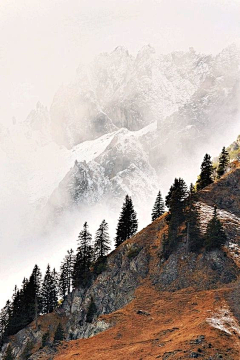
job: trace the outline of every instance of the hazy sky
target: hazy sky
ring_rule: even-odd
[[[156,48],[157,52],[167,53],[176,50],[186,50],[193,46],[198,52],[216,53],[232,42],[237,41],[240,33],[240,0],[75,0],[0,0],[0,123],[10,124],[13,116],[19,121],[23,121],[39,100],[49,107],[56,91],[63,82],[69,82],[74,75],[79,63],[89,61],[100,52],[113,50],[120,45],[127,47],[131,53],[136,53],[143,45],[150,44]],[[9,197],[6,207],[2,197],[0,205],[4,203],[3,215],[8,218],[6,225],[9,229],[9,239],[4,238],[5,246],[8,250],[4,255],[4,264],[0,262],[0,307],[11,296],[14,284],[20,285],[23,276],[29,276],[35,260],[40,257],[38,264],[42,266],[49,260],[52,264],[59,255],[54,249],[61,250],[56,245],[61,236],[51,238],[52,254],[50,260],[47,251],[39,256],[35,244],[39,241],[34,234],[15,244],[14,231],[19,233],[24,224],[20,215],[20,223],[13,221],[14,213],[19,213],[20,204],[25,203],[25,192],[17,191],[13,195],[10,180],[7,191],[2,185],[2,189]],[[67,248],[75,245],[76,234],[69,231]],[[25,250],[27,242],[31,245],[28,250],[33,258],[20,257]],[[15,178],[15,168],[13,163],[13,173]],[[3,228],[0,224],[0,235]],[[3,170],[0,177],[5,175]],[[17,174],[21,178],[21,172]]]
[[[101,51],[110,51],[119,45],[126,46],[130,51],[135,52],[144,45],[150,43],[160,52],[169,52],[173,50],[187,49],[192,45],[197,51],[215,53],[219,51],[228,44],[236,40],[240,33],[240,0],[234,0],[88,0],[0,0],[0,122],[7,124],[15,116],[18,121],[23,121],[39,99],[43,104],[49,106],[55,92],[62,82],[68,82],[74,74],[78,64],[82,61],[87,61]]]

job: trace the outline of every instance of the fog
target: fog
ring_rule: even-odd
[[[76,150],[72,152],[62,144],[54,144],[47,139],[45,133],[41,139],[38,134],[29,134],[22,124],[39,100],[49,109],[55,94],[61,85],[74,81],[79,64],[88,64],[100,52],[111,52],[119,45],[126,47],[133,56],[146,44],[152,44],[158,54],[165,54],[178,50],[187,51],[191,46],[198,52],[209,54],[216,54],[233,42],[239,42],[240,26],[240,1],[214,0],[125,0],[120,2],[113,0],[64,0],[3,0],[0,5],[0,122],[3,126],[0,130],[0,159],[1,163],[0,184],[0,212],[1,216],[0,237],[1,244],[0,261],[0,308],[10,296],[15,284],[21,285],[24,276],[28,278],[36,262],[44,273],[47,263],[58,268],[67,250],[71,248],[76,249],[76,240],[83,223],[87,220],[93,234],[104,217],[110,225],[110,233],[113,240],[118,215],[120,211],[122,194],[113,206],[108,206],[107,201],[98,205],[88,206],[84,203],[78,211],[72,210],[53,220],[51,226],[44,220],[51,215],[38,209],[46,209],[47,200],[74,163]],[[164,196],[173,179],[172,173],[185,178],[187,182],[194,181],[199,170],[200,160],[207,151],[216,156],[220,150],[220,146],[230,144],[236,137],[240,130],[238,117],[235,127],[214,142],[206,143],[202,152],[198,151],[192,168],[176,166],[168,178],[160,175],[156,190],[161,187]],[[153,194],[141,205],[137,198],[133,198],[140,221],[140,227],[145,226],[150,222],[150,214],[154,199]],[[165,154],[171,152],[171,141],[165,147]],[[162,169],[168,174],[170,165],[164,163]],[[153,180],[152,191],[154,195],[154,182]]]

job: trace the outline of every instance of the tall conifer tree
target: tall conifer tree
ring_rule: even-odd
[[[91,244],[92,238],[92,236],[88,230],[88,225],[86,221],[83,226],[83,230],[81,230],[78,237],[79,245],[77,249],[77,252],[74,266],[73,275],[73,285],[75,288],[81,285],[85,286],[89,283],[90,277],[90,267],[92,263],[93,259],[93,249]]]
[[[165,210],[165,206],[160,190],[157,195],[157,197],[154,204],[151,216],[152,216],[152,221],[153,221],[159,217],[164,214]]]
[[[207,250],[217,249],[218,248],[222,248],[220,247],[226,243],[227,238],[220,220],[218,219],[216,206],[215,206],[213,217],[209,222],[207,226],[205,238],[205,245]]]
[[[201,172],[198,179],[196,184],[197,188],[197,190],[200,190],[213,183],[213,167],[211,159],[211,156],[208,154],[206,154],[201,165]]]
[[[219,158],[219,162],[217,170],[217,174],[218,178],[219,178],[224,175],[227,169],[227,167],[229,163],[230,159],[229,154],[225,147],[223,147],[222,151]]]
[[[57,305],[57,298],[56,277],[56,273],[55,271],[51,272],[50,265],[48,265],[47,268],[44,278],[41,291],[42,303],[42,312],[45,313],[50,313],[54,310]]]
[[[106,221],[104,220],[103,220],[98,229],[95,236],[94,250],[95,256],[95,260],[102,258],[107,255],[111,248],[110,245],[110,240],[108,230],[108,225]]]
[[[126,240],[128,239],[136,233],[138,228],[138,222],[136,213],[134,209],[131,197],[130,198],[127,194],[125,200],[125,201],[122,207],[122,208],[118,222],[116,233],[115,244],[116,248],[117,247]]]

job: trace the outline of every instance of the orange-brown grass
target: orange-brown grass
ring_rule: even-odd
[[[211,327],[206,321],[213,311],[225,306],[225,298],[229,289],[195,292],[191,289],[183,290],[174,293],[164,292],[158,292],[146,284],[137,289],[135,299],[124,308],[109,315],[105,315],[100,318],[111,322],[114,326],[102,333],[88,339],[84,339],[63,343],[53,360],[101,360],[107,360],[160,359],[189,359],[192,352],[198,352],[204,354],[204,358],[218,354],[224,359],[239,360],[240,356],[239,351],[240,343],[238,335],[229,335],[222,331]],[[199,344],[194,344],[194,340],[201,335],[205,335],[205,340]],[[150,314],[142,315],[137,314],[138,309]]]

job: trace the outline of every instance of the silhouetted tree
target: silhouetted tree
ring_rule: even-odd
[[[42,312],[45,313],[50,313],[54,310],[57,305],[57,292],[56,281],[57,281],[56,277],[56,273],[55,271],[51,272],[50,267],[48,264],[47,269],[44,278],[41,291],[42,303]]]
[[[226,170],[230,160],[229,154],[225,147],[223,147],[222,151],[219,158],[219,162],[217,170],[217,174],[218,178],[219,178],[225,174]]]
[[[163,257],[167,258],[175,248],[179,241],[178,230],[180,225],[184,219],[184,213],[186,204],[186,200],[188,193],[187,185],[182,178],[175,178],[173,185],[171,186],[167,196],[166,197],[166,204],[169,209],[168,222],[169,226],[168,227],[168,235],[164,245],[163,252]]]
[[[201,172],[198,179],[196,183],[197,190],[200,190],[213,183],[213,164],[212,166],[211,156],[208,154],[206,154],[201,165]]]
[[[205,238],[205,246],[207,250],[213,250],[211,249],[221,248],[222,245],[224,245],[227,239],[226,235],[223,228],[220,220],[218,219],[216,206],[215,208],[214,206],[214,212],[213,217],[209,222],[207,226]]]
[[[74,266],[73,275],[73,285],[75,288],[81,285],[85,286],[89,283],[90,277],[90,267],[92,263],[93,257],[93,249],[91,245],[92,237],[88,230],[88,225],[86,221],[83,226],[83,230],[80,232],[78,237],[79,245],[77,249],[77,252]]]
[[[133,206],[132,199],[127,195],[125,199],[125,201],[122,207],[122,208],[118,222],[116,233],[115,244],[116,248],[117,247],[126,240],[130,238],[132,236],[137,232],[138,226],[137,216]]]
[[[159,217],[164,214],[165,210],[165,206],[160,190],[157,195],[157,197],[154,204],[151,216],[152,216],[152,221],[153,221]]]
[[[64,259],[62,263],[60,268],[59,285],[59,292],[63,299],[71,292],[72,288],[72,279],[75,259],[74,254],[72,249],[71,249],[67,251],[67,254]]]
[[[166,197],[166,205],[169,209],[170,215],[170,217],[174,216],[178,222],[178,224],[182,222],[184,218],[183,213],[184,215],[185,203],[186,199],[188,195],[188,191],[187,186],[185,182],[182,178],[178,178],[180,179],[175,178],[173,185],[171,186],[167,196]]]
[[[108,225],[106,221],[104,220],[103,220],[98,229],[95,236],[94,250],[95,256],[95,260],[99,259],[97,258],[102,258],[107,255],[111,248],[110,245],[110,240],[108,230]]]

